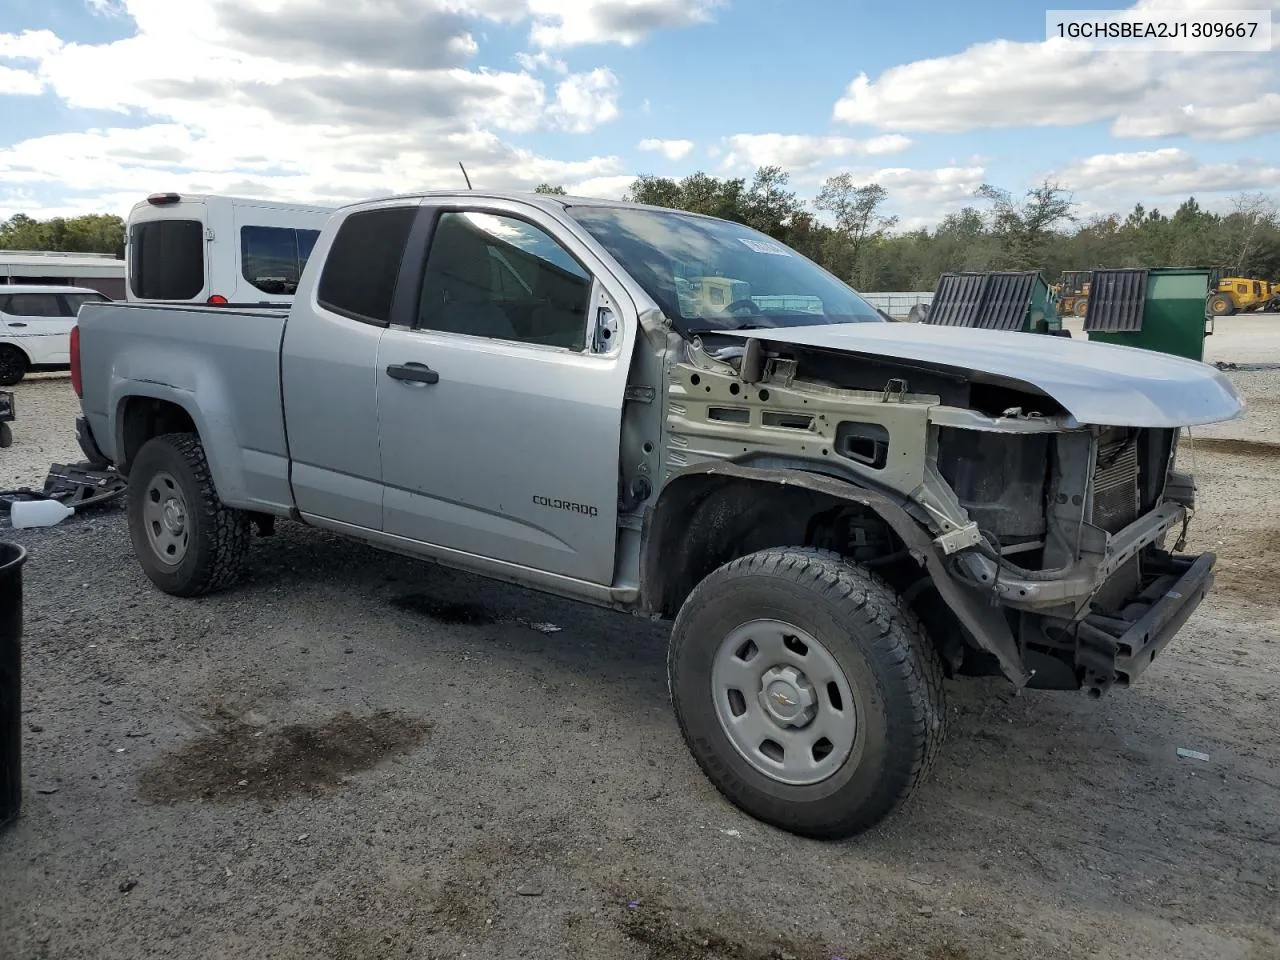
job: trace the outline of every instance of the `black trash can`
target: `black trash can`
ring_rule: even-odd
[[[22,795],[21,756],[21,673],[23,610],[22,568],[27,556],[25,549],[17,544],[0,541],[0,828],[6,826],[19,815]]]

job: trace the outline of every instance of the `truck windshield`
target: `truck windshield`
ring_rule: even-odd
[[[658,304],[677,329],[684,334],[737,329],[884,321],[883,317],[853,290],[804,256],[764,234],[735,223],[680,213],[619,207],[574,206],[567,212],[607,249]]]

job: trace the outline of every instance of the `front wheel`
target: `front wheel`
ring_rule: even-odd
[[[128,506],[130,535],[137,558],[147,576],[164,592],[181,597],[197,596],[223,588],[236,581],[251,538],[248,514],[224,506],[218,498],[202,445],[193,433],[159,435],[145,443],[138,453],[129,471]]]
[[[801,547],[760,551],[719,568],[694,589],[680,611],[673,630],[668,665],[673,704],[685,741],[704,773],[729,800],[755,818],[791,832],[820,839],[841,839],[871,828],[905,802],[927,776],[946,732],[941,663],[918,620],[883,580],[833,553]]]

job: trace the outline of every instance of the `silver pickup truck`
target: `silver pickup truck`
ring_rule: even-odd
[[[85,304],[73,336],[73,384],[83,403],[78,435],[87,456],[127,474],[130,536],[141,567],[162,591],[188,597],[233,584],[253,536],[284,517],[393,550],[589,603],[674,621],[667,665],[674,709],[692,756],[727,798],[760,820],[803,835],[837,839],[866,829],[899,806],[925,777],[945,733],[944,676],[1003,674],[1013,685],[1101,693],[1134,680],[1187,620],[1211,585],[1214,555],[1182,556],[1195,485],[1174,467],[1181,427],[1236,418],[1244,407],[1224,376],[1206,364],[1075,339],[890,323],[837,278],[764,234],[714,218],[596,199],[473,192],[404,195],[339,209],[318,240],[290,309]]]

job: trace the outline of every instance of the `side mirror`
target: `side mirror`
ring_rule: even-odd
[[[607,306],[599,306],[597,313],[595,328],[592,343],[592,351],[596,353],[607,353],[612,349],[618,335],[618,320],[612,309]]]

